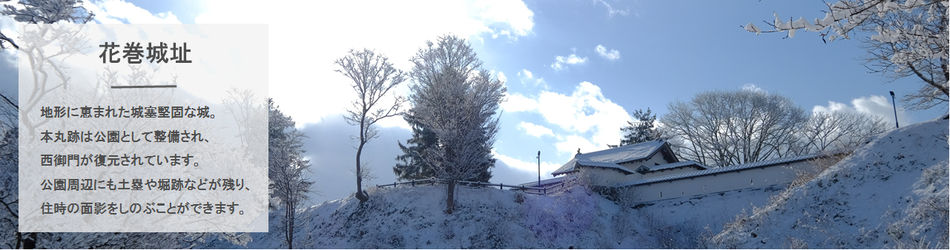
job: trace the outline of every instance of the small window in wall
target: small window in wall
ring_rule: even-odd
[[[662,198],[663,196],[662,195],[662,191],[659,192],[659,197]]]
[[[755,179],[750,179],[750,185],[754,185],[754,184],[753,180]]]

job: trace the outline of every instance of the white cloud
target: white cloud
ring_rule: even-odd
[[[525,130],[527,134],[533,136],[537,137],[541,137],[545,135],[554,136],[553,131],[550,129],[543,126],[527,122],[522,121],[519,125],[519,128]]]
[[[596,144],[585,138],[577,135],[570,135],[554,145],[558,149],[558,153],[567,154],[573,156],[579,149],[582,153],[595,151],[605,149],[605,147],[596,145]]]
[[[625,9],[621,10],[622,9],[616,9],[614,8],[605,1],[603,0],[594,0],[595,3],[599,3],[603,5],[607,8],[608,12],[608,15],[612,17],[613,15],[618,14],[624,16],[628,15],[629,11],[630,10]]]
[[[567,57],[561,56],[556,56],[555,62],[550,66],[557,71],[561,70],[566,69],[567,65],[572,65],[583,64],[587,62],[587,57],[582,57],[584,58],[579,57],[575,54],[571,54]]]
[[[495,150],[492,150],[494,157],[509,166],[518,170],[530,173],[538,173],[538,165],[537,161],[524,161],[508,156],[497,153]],[[550,174],[554,171],[561,166],[561,164],[548,162],[544,161],[546,162],[541,162],[541,170],[543,178],[546,179],[550,178]]]
[[[16,22],[11,17],[4,15],[0,15],[0,30],[5,36],[10,37],[15,39],[19,35]],[[13,49],[10,45],[4,42],[3,47],[8,48],[0,52],[0,60],[5,60],[8,64],[6,65],[17,65],[16,61],[17,55],[17,50]]]
[[[601,45],[597,45],[595,48],[596,51],[600,56],[612,61],[615,60],[620,59],[620,52],[616,50],[612,49],[608,51],[605,47]]]
[[[590,141],[601,146],[618,143],[620,139],[619,129],[631,118],[624,108],[604,97],[599,87],[589,82],[581,82],[570,96],[552,92],[544,91],[540,94],[538,108],[543,117],[549,122],[565,130],[580,133],[593,133]]]
[[[525,36],[529,34],[534,25],[533,20],[533,12],[529,10],[523,1],[517,0],[478,0],[474,2],[474,9],[476,18],[490,25],[500,25],[504,27],[499,32],[497,28],[492,29],[493,38],[503,35],[515,39],[519,36]]]
[[[742,86],[741,89],[742,90],[755,92],[768,93],[767,91],[763,89],[756,86],[755,84],[747,83]]]
[[[83,2],[83,7],[95,14],[95,20],[105,24],[120,24],[124,21],[133,24],[182,24],[175,15],[170,12],[154,14],[131,3],[120,0],[108,0],[104,1],[89,1]]]
[[[518,74],[517,74],[520,78],[522,85],[528,86],[530,83],[530,86],[535,87],[541,86],[544,90],[549,88],[543,78],[539,78],[535,79],[533,73],[525,69],[521,70],[523,71],[518,72]]]
[[[518,93],[508,94],[507,100],[500,105],[503,110],[507,112],[517,112],[532,111],[536,110],[538,106],[538,102],[535,100],[524,96]]]
[[[578,147],[585,151],[591,151],[605,148],[609,144],[617,144],[621,138],[619,128],[625,125],[631,118],[624,108],[604,97],[599,87],[589,82],[581,82],[570,95],[547,91],[541,91],[537,99],[528,98],[520,94],[509,95],[508,103],[502,104],[507,112],[537,112],[542,115],[545,121],[563,131],[564,136],[558,136],[559,141],[556,145],[560,153],[574,153]]]
[[[405,71],[412,69],[409,60],[427,40],[435,41],[440,35],[451,34],[468,39],[477,50],[481,37],[502,36],[512,39],[530,34],[534,25],[533,14],[521,0],[423,1],[400,2],[386,1],[317,1],[269,2],[265,4],[256,2],[214,1],[206,2],[207,11],[195,17],[195,23],[261,23],[268,24],[269,51],[269,75],[270,95],[281,104],[283,111],[304,123],[318,122],[330,115],[339,115],[356,97],[345,78],[334,70],[333,61],[345,55],[348,49],[370,48],[389,57],[396,67]],[[303,40],[317,45],[302,49],[298,46],[287,46]],[[394,91],[401,95],[408,94],[408,81]],[[304,25],[300,24],[332,24],[328,25]]]
[[[521,76],[523,72],[524,77],[526,77],[528,79],[533,79],[533,73],[525,69],[523,69],[522,72],[519,72],[518,75]]]
[[[394,127],[402,128],[407,130],[411,130],[411,126],[401,116],[394,116],[396,117],[391,117],[384,119],[380,120],[375,124],[383,128],[387,128]],[[301,123],[297,123],[301,125],[303,124]]]
[[[497,76],[497,79],[503,83],[505,83],[507,82],[507,78],[504,74],[503,72],[499,72]]]
[[[883,96],[875,95],[873,96],[856,98],[851,101],[851,106],[841,103],[830,101],[829,102],[828,106],[815,105],[812,112],[855,112],[885,117],[885,121],[889,123],[894,122],[894,112],[892,104],[889,98]],[[898,108],[897,112],[900,123],[910,124],[914,122],[906,112],[902,108]]]

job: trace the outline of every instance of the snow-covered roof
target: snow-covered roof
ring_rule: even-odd
[[[661,150],[664,146],[668,147],[665,141],[659,140],[622,146],[599,151],[578,154],[574,158],[552,173],[555,176],[577,170],[574,168],[578,165],[588,167],[598,167],[616,169],[628,174],[634,173],[620,164],[633,161],[642,160],[650,157]],[[675,162],[675,157],[670,155]]]
[[[551,174],[556,176],[562,174],[570,172],[575,171],[577,166],[590,167],[595,167],[611,169],[617,170],[626,174],[630,174],[635,173],[624,167],[614,163],[600,162],[584,159],[578,159],[576,158],[571,160],[560,168]]]
[[[683,161],[679,162],[652,166],[647,166],[648,169],[647,172],[659,171],[664,170],[673,169],[683,167],[694,167],[700,170],[704,170],[709,169],[703,165],[693,161]]]
[[[816,158],[843,153],[843,151],[838,151],[836,152],[825,152],[785,158],[775,159],[757,162],[710,169],[677,174],[662,176],[651,178],[631,181],[619,184],[618,186],[630,186],[641,185],[659,182],[688,178],[709,175],[755,168],[760,167],[766,167],[788,163],[813,159]]]

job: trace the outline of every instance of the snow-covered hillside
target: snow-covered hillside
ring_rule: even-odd
[[[948,248],[948,173],[948,119],[935,119],[894,130],[879,137],[804,185],[790,189],[777,196],[766,206],[758,208],[749,216],[740,218],[726,226],[726,230],[713,238],[714,247],[725,248]]]
[[[772,188],[739,190],[653,202],[628,210],[580,186],[556,196],[521,195],[515,192],[490,188],[459,188],[458,209],[454,214],[444,215],[444,187],[433,186],[372,189],[370,202],[361,205],[351,197],[315,206],[302,212],[302,217],[307,219],[297,237],[297,246],[319,248],[544,248],[578,247],[589,248],[648,248],[671,247],[684,248],[707,247],[776,248],[806,247],[821,248],[947,247],[948,165],[947,120],[937,119],[891,131],[864,146],[808,183],[791,189]],[[280,247],[280,238],[256,236],[248,247]]]
[[[580,187],[556,197],[521,195],[515,192],[498,190],[493,188],[460,188],[458,192],[456,210],[452,215],[443,214],[445,189],[441,186],[423,186],[377,189],[370,191],[371,201],[361,205],[352,197],[322,204],[305,212],[302,216],[309,218],[299,236],[301,246],[317,248],[532,248],[536,247],[559,248],[572,246],[599,247],[608,247],[610,232],[606,232],[610,213],[603,213],[605,209],[618,209],[615,205]]]
[[[579,186],[557,195],[539,196],[492,188],[459,187],[457,210],[451,215],[443,214],[445,186],[418,186],[376,189],[370,189],[371,200],[361,206],[353,196],[318,205],[300,212],[300,216],[304,221],[296,236],[295,247],[310,248],[565,248],[569,247],[592,248],[658,248],[663,247],[692,248],[701,246],[699,239],[705,234],[718,230],[738,213],[755,205],[764,205],[770,195],[777,193],[776,189],[749,189],[659,201],[639,206],[635,209],[626,209],[583,187]],[[283,248],[283,237],[275,233],[250,235],[254,239],[245,246],[251,248]],[[208,247],[222,248],[243,247],[231,245],[223,241],[216,241]]]
[[[458,187],[456,213],[444,214],[445,186],[424,186],[369,189],[369,202],[361,204],[352,196],[300,210],[294,248],[668,248],[800,248],[887,248],[891,247],[948,248],[948,184],[948,120],[937,119],[891,131],[862,147],[809,182],[790,189],[779,186],[737,190],[656,201],[625,208],[580,185],[556,195],[540,196],[493,188]],[[233,234],[92,234],[70,233],[44,234],[37,246],[65,248],[108,247],[285,248],[284,238],[279,232],[279,213],[271,212],[271,233]]]

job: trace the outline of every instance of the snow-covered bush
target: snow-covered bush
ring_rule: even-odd
[[[700,245],[700,235],[695,224],[691,221],[687,221],[680,223],[670,223],[667,219],[657,216],[650,212],[640,212],[637,217],[642,223],[645,229],[645,233],[650,235],[655,241],[647,247],[654,248],[675,249],[694,248]]]
[[[598,197],[590,190],[583,186],[574,186],[568,190],[553,197],[553,202],[536,199],[531,202],[525,201],[524,212],[526,226],[542,241],[552,243],[551,247],[565,247],[576,240],[579,235],[588,229],[597,214],[598,206],[597,201]]]

